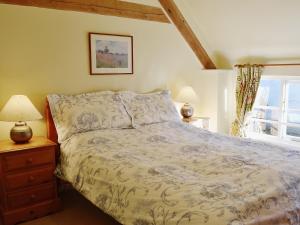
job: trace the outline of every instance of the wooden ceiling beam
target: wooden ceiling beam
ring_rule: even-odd
[[[0,3],[10,4],[17,5],[38,7],[43,8],[48,8],[62,10],[66,10],[83,12],[114,16],[153,21],[165,23],[170,23],[169,19],[168,19],[161,8],[134,3],[117,0],[0,0]]]
[[[205,69],[216,69],[216,67],[203,47],[197,37],[180,11],[173,0],[159,0],[159,1],[166,12],[169,16],[169,17],[177,28],[188,43],[198,58]]]

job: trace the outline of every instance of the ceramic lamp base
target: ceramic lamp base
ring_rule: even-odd
[[[25,123],[27,122],[16,122],[14,127],[12,128],[10,132],[10,136],[11,140],[12,140],[16,143],[25,143],[29,141],[32,137],[32,129]]]
[[[193,108],[189,103],[185,103],[182,107],[180,111],[182,116],[185,118],[189,118],[193,116],[193,112],[194,112]]]

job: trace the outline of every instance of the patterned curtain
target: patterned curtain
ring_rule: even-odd
[[[252,110],[256,96],[262,72],[262,66],[258,65],[250,65],[249,64],[238,67],[238,71],[236,91],[236,118],[232,125],[232,129],[231,132],[233,136],[238,136],[243,137],[245,136],[244,127],[244,123],[248,112]]]

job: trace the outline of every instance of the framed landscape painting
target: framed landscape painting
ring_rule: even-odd
[[[131,36],[119,35],[109,34],[93,33],[89,33],[90,60],[90,74],[93,75],[121,74],[133,74],[133,37]]]

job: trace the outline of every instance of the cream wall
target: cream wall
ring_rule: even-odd
[[[218,130],[218,88],[219,76],[218,72],[203,71],[202,67],[186,43],[173,25],[153,22],[90,14],[0,4],[0,25],[1,29],[0,42],[0,106],[1,108],[12,94],[24,94],[28,96],[42,113],[46,94],[51,93],[77,93],[98,90],[114,90],[127,89],[142,92],[148,92],[156,89],[169,88],[175,94],[183,85],[192,84],[200,97],[199,105],[197,103],[198,114],[211,117],[211,130]],[[129,34],[134,36],[134,75],[94,76],[89,76],[88,37],[88,32],[97,32],[123,34]],[[44,121],[30,122],[36,135],[45,135],[45,128]],[[0,139],[8,138],[11,123],[0,122]]]
[[[211,56],[218,68],[232,68],[233,64],[250,62],[257,63],[291,63],[300,61],[300,44],[299,46],[300,32],[298,28],[300,25],[300,16],[299,12],[300,4],[300,0],[290,0],[286,1],[278,0],[253,0],[249,1],[233,0],[174,0],[205,48]]]

